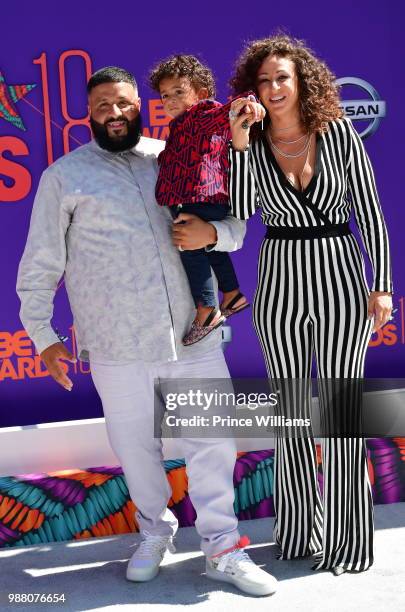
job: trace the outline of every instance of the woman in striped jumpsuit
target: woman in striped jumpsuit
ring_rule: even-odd
[[[232,142],[230,149],[230,197],[233,214],[240,219],[248,219],[259,206],[267,232],[260,249],[254,311],[254,325],[260,341],[269,375],[274,378],[310,379],[313,351],[316,358],[318,379],[353,379],[362,377],[366,350],[371,334],[388,320],[392,309],[390,259],[387,233],[376,190],[372,169],[362,143],[350,121],[343,117],[333,74],[302,42],[286,36],[277,36],[251,43],[240,59],[232,83],[235,93],[254,90],[267,112],[264,124],[256,128],[247,108],[235,100],[230,111]],[[326,438],[322,446],[324,486],[322,499],[317,483],[316,452],[313,438],[288,438],[276,435],[274,500],[276,515],[274,535],[282,559],[316,555],[315,569],[331,569],[337,576],[347,570],[364,571],[373,564],[373,510],[365,443],[361,438]],[[374,282],[370,293],[366,284],[362,255],[348,225],[352,209],[367,252],[373,265]]]

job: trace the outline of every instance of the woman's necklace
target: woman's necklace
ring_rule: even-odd
[[[311,134],[306,134],[295,141],[288,142],[288,145],[301,140],[307,135],[307,139],[304,146],[302,150],[297,153],[293,154],[288,154],[283,151],[276,146],[272,139],[270,134],[270,130],[267,130],[267,136],[271,147],[281,155],[281,156],[289,159],[293,158],[297,158],[306,153],[304,163],[301,172],[299,176],[299,186],[302,192],[303,182],[303,177],[306,166],[310,155],[311,145],[312,141]],[[288,182],[295,188],[294,181],[289,178],[283,171],[283,173]],[[286,145],[288,141],[284,141]]]
[[[273,141],[269,132],[268,131],[268,136],[271,147],[280,155],[288,159],[292,159],[300,157],[306,152],[307,152],[310,144],[311,139],[311,135],[309,134],[307,135],[307,139],[304,145],[304,146],[299,152],[295,153],[287,153],[281,150]]]
[[[286,141],[288,140],[282,140],[279,138],[277,138],[277,142],[284,144],[293,144],[298,142],[304,139],[308,135],[306,132],[305,134],[298,138],[299,139],[292,140]]]

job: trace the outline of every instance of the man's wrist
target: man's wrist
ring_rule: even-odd
[[[33,334],[31,338],[39,355],[50,346],[51,346],[62,341],[60,339],[50,324],[46,325],[48,326],[42,328],[40,331]]]

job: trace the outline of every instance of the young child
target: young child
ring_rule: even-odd
[[[212,99],[215,94],[215,83],[211,71],[192,55],[175,55],[158,64],[152,71],[149,78],[151,87],[160,94],[165,112],[173,118],[170,124],[170,133],[164,150],[159,156],[160,171],[156,187],[156,197],[159,205],[168,206],[175,220],[180,213],[194,214],[205,221],[222,220],[228,213],[228,169],[227,150],[230,137],[229,114],[231,103],[223,105]],[[227,252],[209,251],[202,249],[187,251],[179,247],[181,259],[187,275],[197,312],[191,328],[183,339],[183,345],[190,345],[199,341],[223,323],[227,317],[246,309],[249,305],[245,297],[239,290],[239,285],[231,259]],[[211,272],[211,266],[216,276],[223,295],[220,311],[216,307],[216,299]],[[252,113],[254,105],[258,116],[261,111],[261,106],[250,100],[247,108]]]

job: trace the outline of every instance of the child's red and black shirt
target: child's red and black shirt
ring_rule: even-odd
[[[202,100],[176,118],[171,121],[169,136],[164,150],[160,154],[158,159],[160,167],[159,177],[156,186],[156,199],[160,205],[173,206],[180,204],[197,202],[224,203],[228,202],[228,155],[227,146],[230,138],[229,113],[231,101],[224,105],[214,100]]]

